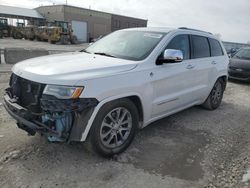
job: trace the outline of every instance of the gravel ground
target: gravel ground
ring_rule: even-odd
[[[229,82],[222,105],[217,111],[207,111],[199,107],[194,107],[154,123],[139,132],[135,140],[126,152],[111,159],[104,159],[88,151],[83,143],[63,144],[50,144],[42,136],[29,137],[15,126],[15,122],[8,116],[0,102],[0,188],[13,188],[18,187],[22,188],[65,187],[144,187],[174,187],[179,188],[194,187],[240,187],[245,188],[250,187],[250,109],[250,85],[236,82]],[[8,81],[8,74],[1,74],[0,81],[0,96],[2,96]]]

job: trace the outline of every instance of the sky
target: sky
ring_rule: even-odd
[[[188,27],[207,31],[221,35],[222,40],[236,42],[244,42],[242,43],[250,42],[250,0],[155,0],[157,1],[149,0],[68,0],[69,5],[77,6],[87,8],[91,7],[91,9],[119,14],[129,16],[142,18],[148,20],[148,26],[153,27],[171,27],[175,28],[182,27]],[[46,1],[38,0],[0,0],[0,4],[3,5],[17,6],[27,8],[34,8],[42,5],[65,4],[67,0],[44,0]]]

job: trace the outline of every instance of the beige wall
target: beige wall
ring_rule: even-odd
[[[112,15],[112,20],[111,18],[112,22],[111,20],[112,24],[111,27],[112,29],[110,30],[114,31],[127,28],[142,27],[147,27],[147,22],[149,21],[145,20],[131,17],[129,17],[118,15]]]
[[[89,10],[76,7],[65,6],[65,21],[71,22],[73,20],[78,21],[82,21],[87,22],[88,28],[88,34],[89,38],[96,38],[100,36],[100,35],[104,35],[110,33],[111,31],[111,15],[109,14],[96,11]]]
[[[64,6],[62,5],[58,5],[60,6],[45,6],[36,8],[37,11],[43,16],[48,20],[46,21],[52,22],[56,20],[59,21],[64,21]]]
[[[140,19],[123,16],[117,15],[113,15],[108,13],[92,10],[77,7],[62,5],[55,5],[53,6],[45,6],[36,8],[37,11],[49,21],[52,22],[55,20],[62,21],[66,21],[70,23],[74,20],[75,21],[87,22],[88,32],[88,38],[96,38],[102,35],[105,35],[109,33],[117,30],[126,28],[130,27],[146,27],[147,25],[147,20]],[[119,27],[116,26],[115,22],[119,22]]]

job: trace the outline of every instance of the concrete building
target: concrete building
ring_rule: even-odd
[[[229,52],[232,50],[230,49],[239,49],[245,47],[250,47],[250,44],[244,43],[229,42],[223,41],[223,44],[226,50]]]
[[[102,35],[105,35],[113,31],[125,28],[136,27],[147,27],[147,20],[140,19],[112,14],[99,11],[93,10],[77,7],[66,5],[54,5],[52,6],[44,6],[36,8],[36,9],[41,15],[45,17],[47,21],[53,22],[54,20],[61,21],[65,21],[70,23],[73,30],[79,41],[86,42],[93,38],[97,38]]]
[[[117,30],[129,28],[140,27],[147,27],[147,20],[140,19],[131,17],[124,16],[112,14],[111,21],[111,30],[112,32]]]

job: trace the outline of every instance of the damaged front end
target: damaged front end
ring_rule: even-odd
[[[81,137],[90,118],[95,107],[98,103],[97,99],[91,98],[81,98],[77,97],[73,98],[64,98],[62,99],[45,92],[47,86],[46,85],[27,80],[16,75],[12,74],[10,81],[10,86],[6,91],[4,98],[4,105],[9,114],[17,121],[17,126],[21,129],[25,130],[30,135],[34,135],[38,132],[47,136],[49,141],[56,142],[60,142],[81,141]]]

